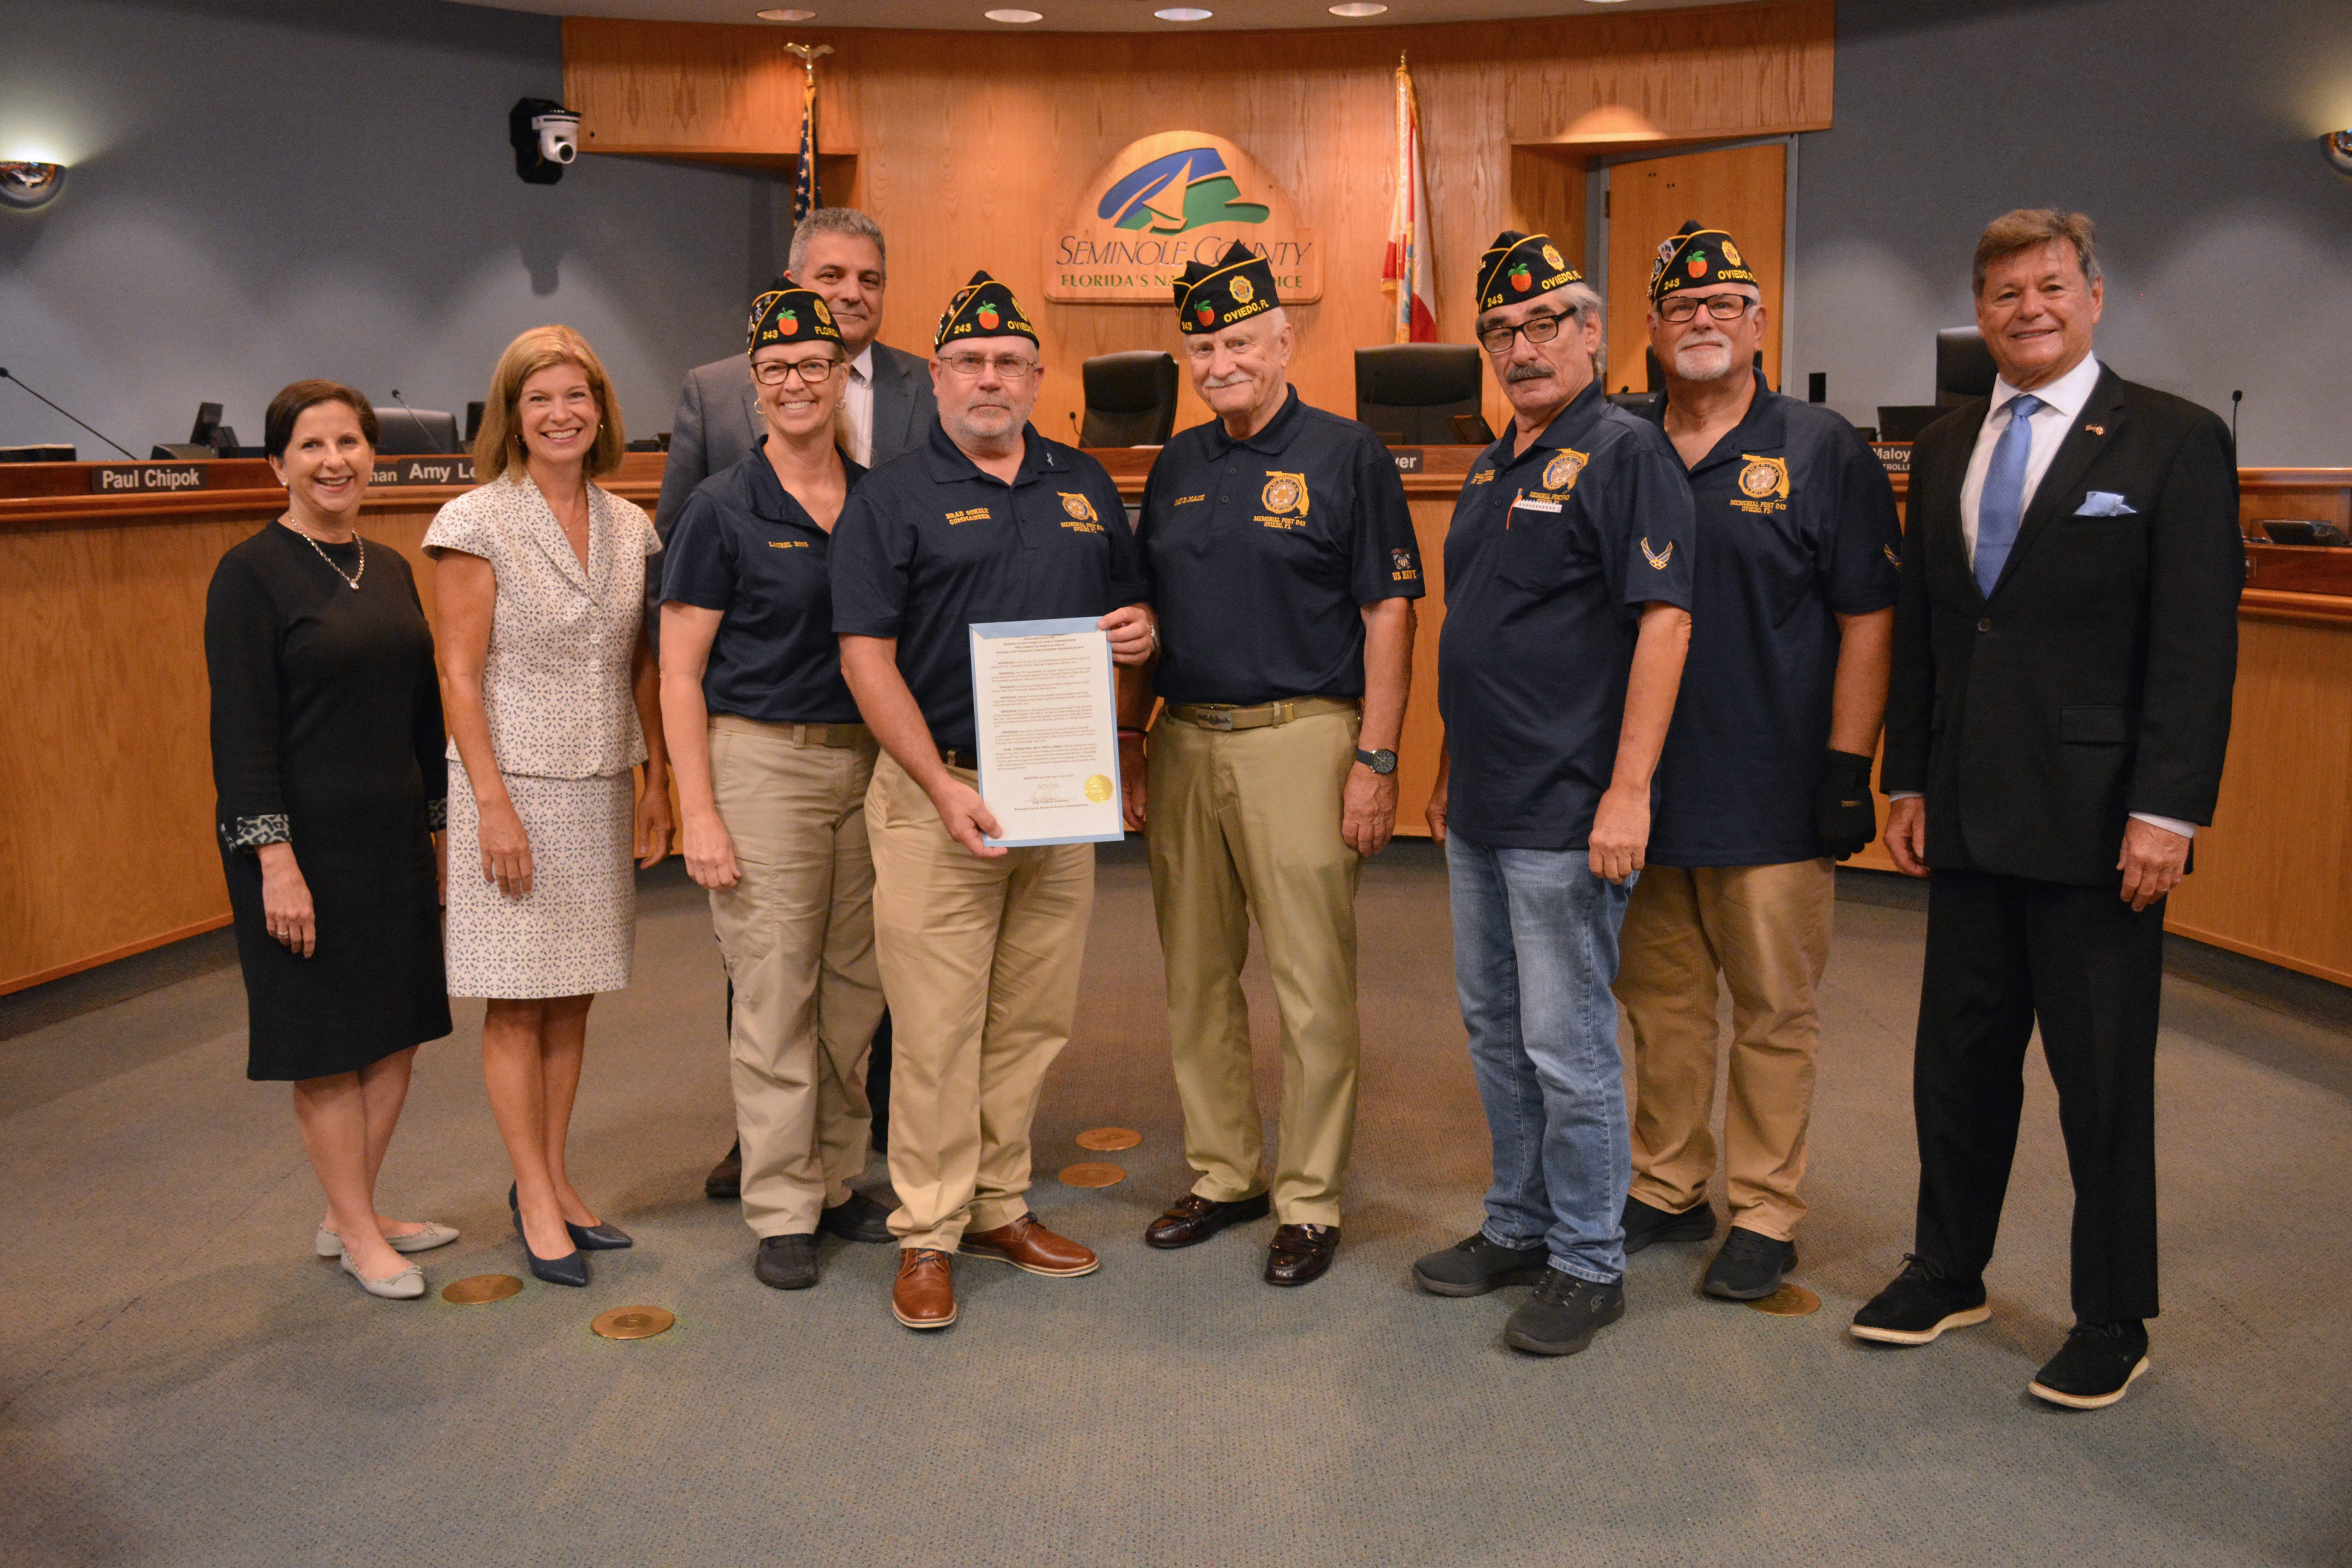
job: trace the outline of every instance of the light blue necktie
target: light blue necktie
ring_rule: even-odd
[[[1989,598],[2012,549],[2020,524],[2032,443],[2031,416],[2047,405],[2031,394],[2019,395],[2009,405],[2010,422],[1997,441],[1980,493],[1973,572],[1982,593]]]

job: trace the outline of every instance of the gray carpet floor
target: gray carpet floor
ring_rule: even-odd
[[[234,968],[184,961],[78,1012],[57,1005],[0,1046],[0,1559],[9,1564],[1501,1564],[1633,1559],[1668,1563],[2311,1563],[2351,1562],[2352,1030],[2335,1016],[2264,1003],[2261,987],[2170,978],[2158,1081],[2166,1301],[2148,1374],[2121,1406],[2085,1416],[2040,1407],[2022,1386],[2064,1335],[2067,1185],[2046,1074],[2034,1063],[1989,1323],[1915,1352],[1861,1346],[1844,1321],[1900,1262],[1914,1190],[1907,1059],[1924,921],[1907,889],[1853,876],[1840,907],[1799,1279],[1823,1300],[1815,1316],[1777,1319],[1697,1295],[1707,1248],[1660,1247],[1633,1260],[1627,1316],[1582,1356],[1546,1363],[1508,1352],[1499,1328],[1520,1292],[1449,1301],[1411,1289],[1408,1264],[1476,1225],[1487,1150],[1453,1002],[1442,861],[1405,845],[1369,868],[1362,889],[1365,1091],[1343,1254],[1325,1281],[1284,1292],[1258,1280],[1265,1224],[1171,1255],[1142,1247],[1140,1227],[1186,1185],[1146,878],[1131,849],[1106,854],[1076,1039],[1049,1079],[1036,1124],[1039,1214],[1104,1254],[1097,1276],[1064,1282],[967,1262],[959,1326],[919,1338],[887,1315],[894,1249],[827,1243],[821,1287],[789,1295],[756,1284],[740,1215],[700,1197],[701,1174],[731,1135],[719,1031],[721,977],[700,896],[672,870],[647,879],[635,989],[598,1004],[573,1146],[580,1183],[640,1245],[597,1259],[589,1290],[538,1286],[494,1307],[372,1301],[307,1245],[320,1207],[281,1088],[245,1082],[242,994]],[[427,1047],[383,1189],[390,1211],[460,1226],[464,1240],[423,1258],[432,1282],[521,1268],[501,1201],[508,1178],[480,1089],[470,1005],[451,1040]],[[670,1308],[677,1328],[634,1344],[595,1338],[591,1316],[629,1303]],[[1097,1157],[1126,1166],[1124,1184],[1082,1192],[1052,1173]],[[1073,1137],[1102,1123],[1139,1129],[1139,1148],[1090,1156]],[[1262,1084],[1273,1104],[1273,1010],[1253,965]]]

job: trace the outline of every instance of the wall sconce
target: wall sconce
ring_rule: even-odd
[[[68,168],[62,164],[26,161],[0,161],[0,205],[19,208],[38,208],[55,198],[61,192]]]
[[[2352,175],[2352,129],[2335,131],[2321,137],[2321,142],[2331,164],[2338,173]]]

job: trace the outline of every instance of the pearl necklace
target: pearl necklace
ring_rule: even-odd
[[[358,547],[358,570],[347,575],[326,552],[317,540],[296,524],[289,513],[278,521],[308,543],[320,558],[352,591],[357,591],[365,569],[364,542],[354,533],[353,542]]]

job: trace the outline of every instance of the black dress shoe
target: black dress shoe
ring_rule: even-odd
[[[1188,1193],[1148,1226],[1145,1234],[1147,1244],[1156,1248],[1171,1249],[1188,1247],[1204,1240],[1231,1225],[1264,1218],[1270,1213],[1270,1195],[1263,1193],[1253,1197],[1227,1202],[1208,1199]]]
[[[1987,1321],[1990,1315],[1982,1279],[1962,1280],[1916,1255],[1906,1255],[1904,1270],[1855,1314],[1849,1328],[1853,1336],[1871,1342],[1910,1346],[1928,1343],[1947,1331]]]
[[[1279,1225],[1270,1246],[1265,1274],[1265,1282],[1278,1286],[1300,1286],[1318,1279],[1328,1270],[1338,1249],[1341,1234],[1339,1226],[1308,1224]]]
[[[740,1199],[742,1163],[741,1146],[739,1139],[707,1175],[705,1184],[706,1197],[716,1202]]]
[[[2148,1369],[2148,1342],[2143,1321],[2122,1321],[2105,1323],[2077,1322],[2059,1352],[2039,1371],[2029,1385],[2029,1393],[2046,1403],[2080,1410],[2100,1409],[2122,1400],[2131,1383]]]
[[[888,1226],[889,1210],[875,1199],[855,1191],[842,1204],[823,1209],[818,1223],[818,1230],[851,1242],[876,1244],[891,1242],[895,1238]]]
[[[591,1281],[586,1258],[577,1250],[556,1259],[542,1258],[532,1250],[518,1212],[514,1216],[515,1228],[524,1248],[530,1270],[534,1277],[544,1282],[572,1287],[585,1287]]]
[[[761,1238],[755,1258],[754,1270],[756,1278],[763,1284],[778,1289],[800,1289],[815,1286],[819,1278],[815,1235],[808,1232]]]
[[[633,1238],[626,1233],[609,1224],[604,1223],[587,1226],[579,1226],[565,1221],[566,1229],[576,1247],[583,1251],[625,1249],[634,1246]]]

